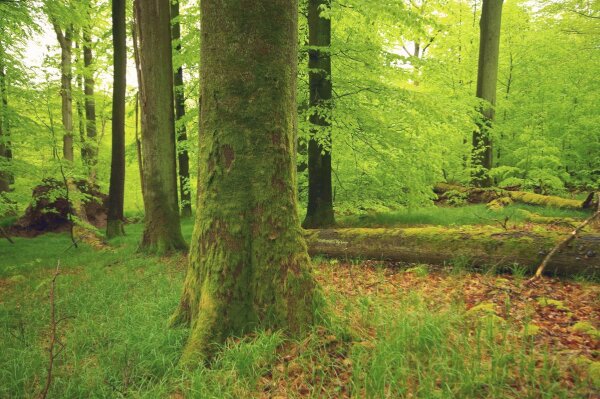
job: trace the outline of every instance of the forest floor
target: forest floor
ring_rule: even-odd
[[[543,279],[527,287],[523,270],[515,265],[510,275],[470,274],[460,262],[444,267],[353,261],[345,263],[319,258],[313,259],[314,271],[329,304],[320,321],[303,340],[289,340],[277,332],[265,331],[226,343],[212,366],[191,371],[176,366],[189,330],[167,328],[166,321],[177,305],[186,266],[185,255],[161,258],[135,252],[142,225],[128,225],[128,236],[111,242],[109,249],[97,250],[84,245],[72,249],[67,235],[50,233],[33,239],[16,238],[14,246],[3,240],[0,245],[0,398],[36,397],[43,388],[47,374],[50,333],[50,281],[60,260],[60,273],[56,279],[55,304],[58,320],[56,349],[60,351],[54,362],[49,398],[256,398],[366,398],[596,398],[600,391],[600,284],[592,281]],[[191,220],[183,223],[184,234],[189,238],[192,228]]]

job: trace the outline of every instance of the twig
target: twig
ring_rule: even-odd
[[[57,325],[62,319],[58,321],[56,319],[55,292],[56,280],[60,272],[60,262],[58,260],[56,270],[53,275],[51,282],[49,298],[50,300],[50,310],[51,314],[50,327],[50,340],[48,350],[48,363],[46,383],[43,390],[38,397],[38,399],[46,399],[52,380],[53,365],[56,357],[61,353],[65,346],[57,340]],[[57,344],[62,347],[55,353],[55,347]]]
[[[0,226],[0,234],[4,237],[12,244],[14,244],[14,242],[2,226]]]
[[[554,247],[545,257],[537,269],[534,276],[526,282],[528,284],[539,278],[542,274],[545,268],[551,259],[557,252],[566,247],[568,243],[575,239],[578,233],[586,226],[592,221],[600,215],[600,192],[596,194],[598,200],[597,209],[593,215],[588,218],[573,230],[568,237],[563,240]]]

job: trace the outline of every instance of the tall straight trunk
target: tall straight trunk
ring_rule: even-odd
[[[176,134],[178,147],[178,166],[179,182],[181,202],[181,215],[184,217],[190,217],[192,213],[191,206],[190,175],[189,174],[189,155],[186,147],[187,143],[187,133],[185,125],[182,120],[185,116],[185,96],[183,76],[183,69],[180,65],[176,70],[173,78],[175,89]],[[181,54],[181,46],[180,42],[181,36],[181,31],[179,19],[179,1],[176,0],[171,3],[171,17],[174,21],[172,27],[172,39],[175,44],[175,53]]]
[[[141,73],[140,92],[142,132],[142,151],[144,170],[143,190],[145,213],[145,226],[140,249],[161,253],[187,248],[181,232],[177,196],[176,156],[172,57],[170,23],[170,0],[157,0],[153,1],[135,0],[135,8],[139,46],[139,57]]]
[[[9,191],[11,182],[11,173],[7,170],[12,156],[10,149],[10,130],[8,118],[8,99],[6,79],[6,70],[4,62],[4,56],[3,49],[0,43],[0,194]]]
[[[83,47],[84,69],[84,83],[86,132],[86,136],[85,144],[83,148],[84,162],[88,169],[89,176],[93,182],[95,179],[95,169],[97,162],[97,140],[96,117],[96,108],[94,94],[94,86],[93,55],[91,45],[92,45],[90,31],[89,27],[83,29]]]
[[[473,148],[472,161],[475,168],[473,175],[473,183],[478,186],[488,187],[493,183],[488,173],[492,167],[493,157],[491,133],[491,127],[495,117],[496,92],[502,10],[503,0],[483,0],[482,11],[480,22],[480,37],[478,71],[476,96],[484,101],[481,110],[482,117],[479,123],[479,129],[473,133]]]
[[[114,63],[112,118],[112,138],[111,165],[107,222],[107,237],[110,238],[124,234],[123,224],[124,218],[123,212],[124,204],[125,162],[125,122],[126,70],[126,63],[127,59],[126,44],[126,0],[112,0],[112,6]]]
[[[53,24],[61,50],[61,93],[62,107],[61,105],[63,127],[64,131],[63,136],[63,158],[71,162],[74,160],[73,145],[73,125],[72,102],[72,42],[73,26],[67,27],[64,33],[59,25],[53,20]]]
[[[85,160],[85,147],[86,143],[85,134],[85,118],[84,109],[83,96],[77,95],[75,97],[76,107],[78,119],[78,129],[80,138],[81,146],[81,152],[82,160]],[[79,93],[83,94],[84,90],[83,75],[77,74],[76,79],[76,86],[80,91]]]
[[[295,149],[297,52],[297,2],[290,0],[245,0],[241,7],[239,1],[203,0],[201,4],[201,60],[201,127],[198,208],[190,255],[190,261],[180,306],[171,320],[173,324],[186,324],[192,326],[190,336],[181,359],[184,364],[194,364],[211,356],[215,343],[258,329],[282,329],[294,335],[306,330],[313,320],[314,281],[310,272],[309,261],[297,214]]]
[[[329,120],[332,106],[331,102],[332,96],[331,65],[330,49],[331,39],[331,23],[330,19],[321,18],[320,14],[323,6],[329,7],[331,0],[308,0],[308,7],[309,47],[309,89],[310,93],[309,104],[311,109],[310,122],[313,126],[308,144],[308,198],[307,213],[302,226],[308,228],[326,227],[335,224],[333,206],[331,158],[331,128]]]

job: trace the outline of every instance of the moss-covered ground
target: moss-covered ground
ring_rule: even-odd
[[[101,251],[84,245],[73,249],[66,234],[48,234],[31,239],[15,238],[15,244],[0,242],[0,398],[37,397],[43,386],[47,374],[50,312],[48,296],[51,276],[60,260],[55,303],[58,319],[58,339],[65,347],[56,358],[49,398],[279,398],[406,397],[435,398],[531,398],[592,397],[599,387],[599,286],[588,282],[546,280],[529,288],[523,285],[523,271],[516,267],[511,276],[474,275],[466,273],[458,262],[452,269],[433,272],[425,265],[385,265],[359,261],[346,264],[314,258],[314,269],[331,309],[304,340],[289,340],[274,330],[227,342],[212,365],[190,371],[177,367],[189,330],[167,328],[167,320],[178,303],[186,265],[184,255],[160,258],[135,252],[143,226],[136,224],[126,226],[128,235]],[[183,223],[184,234],[188,240],[193,226],[190,219]]]

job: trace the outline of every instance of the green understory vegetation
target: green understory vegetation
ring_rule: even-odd
[[[58,326],[58,335],[65,348],[56,359],[49,397],[111,397],[164,398],[173,395],[208,398],[249,398],[261,395],[267,377],[283,362],[288,347],[302,347],[302,353],[294,362],[301,371],[324,386],[311,386],[308,397],[339,397],[333,374],[328,372],[340,362],[346,367],[348,375],[344,385],[352,397],[406,397],[410,394],[424,398],[471,397],[505,398],[522,397],[570,397],[569,390],[560,384],[560,365],[555,360],[551,349],[534,349],[532,340],[515,328],[490,319],[474,326],[463,303],[459,299],[431,306],[431,299],[418,292],[406,291],[400,300],[387,300],[367,294],[348,299],[334,291],[326,294],[327,302],[340,312],[320,322],[303,341],[289,341],[277,332],[265,331],[240,340],[232,340],[219,350],[215,363],[191,372],[178,367],[178,361],[189,332],[186,328],[166,329],[166,321],[178,303],[186,264],[186,257],[159,258],[135,252],[142,224],[127,225],[128,236],[112,241],[108,249],[99,250],[83,245],[72,249],[67,234],[48,234],[31,239],[15,238],[15,244],[0,243],[0,341],[4,344],[0,356],[0,398],[35,397],[39,392],[46,375],[50,311],[48,295],[51,277],[59,260],[61,272],[57,279],[55,304],[58,318],[65,318]],[[576,381],[572,392],[591,392],[590,380]],[[187,240],[191,237],[192,221],[185,220],[182,227]],[[328,356],[320,356],[332,339],[339,343]],[[289,397],[304,395],[290,390]],[[290,366],[281,373],[293,373]],[[318,276],[321,267],[314,267]]]

